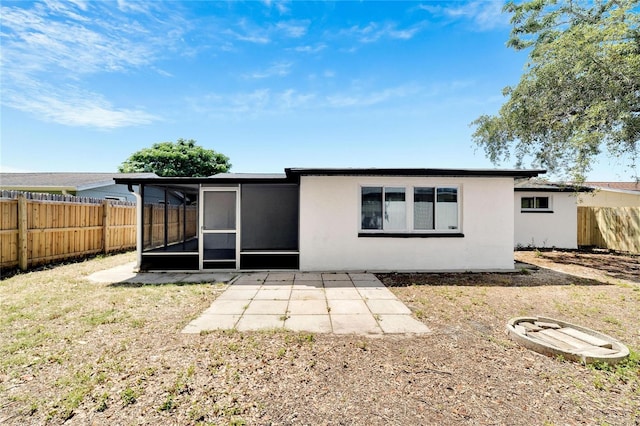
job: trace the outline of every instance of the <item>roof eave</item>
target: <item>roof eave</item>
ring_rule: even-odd
[[[286,176],[309,176],[313,175],[318,176],[418,176],[422,177],[433,176],[460,177],[499,177],[528,178],[535,177],[546,172],[546,170],[539,169],[521,170],[495,169],[444,169],[422,168],[366,168],[361,169],[339,168],[285,168]]]

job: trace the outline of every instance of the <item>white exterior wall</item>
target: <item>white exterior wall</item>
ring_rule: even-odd
[[[580,202],[580,206],[611,207],[640,207],[640,193],[635,194],[629,193],[610,191],[602,189],[604,190],[595,190],[594,192],[581,194],[579,198]]]
[[[300,269],[304,271],[337,270],[394,271],[505,270],[514,268],[513,255],[513,178],[388,177],[340,176],[302,176],[300,184]],[[360,230],[360,187],[365,186],[459,186],[458,202],[460,206],[462,237],[401,238],[379,237],[357,237]]]
[[[514,247],[556,248],[577,249],[577,199],[575,193],[551,192],[526,192],[516,191],[514,197]],[[521,212],[521,197],[549,197],[552,213],[532,212]]]

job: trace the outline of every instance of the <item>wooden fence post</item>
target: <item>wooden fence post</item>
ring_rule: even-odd
[[[110,203],[108,200],[104,200],[103,203],[103,253],[107,254],[109,250],[109,233],[110,211]]]
[[[18,266],[22,271],[26,271],[28,267],[28,232],[27,209],[27,200],[24,194],[19,194],[18,197]]]

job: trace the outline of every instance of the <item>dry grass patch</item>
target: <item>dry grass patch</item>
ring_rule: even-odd
[[[471,274],[391,275],[381,277],[434,333],[420,337],[390,336],[375,338],[272,331],[244,333],[233,331],[184,335],[179,331],[213,301],[224,287],[215,284],[122,286],[89,283],[84,277],[93,272],[133,260],[131,253],[19,275],[0,282],[0,424],[192,425],[219,424],[365,424],[369,425],[418,424],[610,424],[633,425],[640,414],[640,369],[637,358],[622,366],[589,368],[559,359],[548,358],[522,348],[507,339],[503,331],[506,321],[514,315],[544,314],[570,320],[616,336],[636,351],[640,346],[640,292],[636,286],[609,285],[544,270],[512,275]]]

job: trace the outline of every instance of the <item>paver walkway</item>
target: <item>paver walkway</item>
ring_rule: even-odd
[[[413,318],[409,309],[372,274],[348,273],[254,273],[239,275],[203,314],[185,327],[182,333],[197,333],[208,330],[225,329],[236,329],[240,331],[281,328],[297,331],[322,333],[376,335],[399,333],[426,333],[431,332],[427,326]]]

